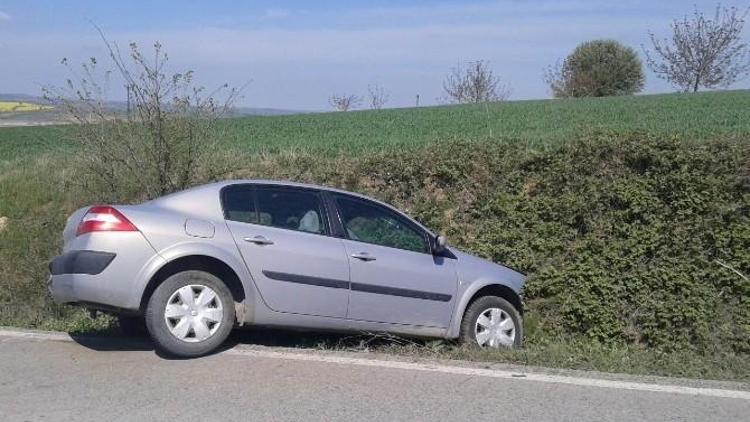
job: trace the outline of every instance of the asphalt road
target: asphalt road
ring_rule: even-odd
[[[170,360],[155,353],[148,342],[114,338],[69,340],[65,335],[29,334],[0,330],[0,421],[107,420],[162,420],[185,421],[225,420],[294,420],[317,421],[352,420],[555,421],[750,421],[750,393],[746,384],[692,382],[681,380],[660,380],[607,376],[589,377],[584,374],[531,370],[523,376],[524,368],[476,364],[420,361],[313,351],[294,351],[242,344],[216,355],[194,360]]]

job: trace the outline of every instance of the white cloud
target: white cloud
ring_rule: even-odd
[[[301,61],[367,63],[375,61],[451,61],[481,58],[511,60],[515,57],[538,56],[549,50],[557,50],[557,55],[564,55],[581,40],[596,36],[628,39],[634,26],[642,26],[639,32],[645,34],[647,27],[630,18],[611,18],[606,22],[584,19],[568,19],[563,22],[550,19],[531,25],[522,21],[507,21],[499,24],[431,25],[411,27],[352,29],[239,29],[203,28],[187,31],[159,31],[128,34],[110,34],[110,38],[121,40],[133,39],[140,42],[157,39],[165,45],[174,57],[188,57],[192,60],[227,63],[256,62],[297,62]]]
[[[285,9],[266,9],[263,15],[263,19],[272,20],[282,19],[286,18],[290,16],[290,12]]]
[[[8,21],[11,20],[11,16],[9,14],[2,11],[0,11],[0,22],[4,21]]]

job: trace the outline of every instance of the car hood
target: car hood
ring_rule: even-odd
[[[525,275],[515,270],[469,254],[461,251],[454,248],[450,248],[458,260],[457,268],[460,284],[480,282],[506,285],[519,294],[526,279]]]

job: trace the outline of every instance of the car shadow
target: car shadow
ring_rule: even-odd
[[[241,345],[317,350],[325,349],[348,350],[370,350],[392,346],[413,345],[417,346],[425,344],[422,340],[405,338],[386,334],[363,333],[355,334],[348,334],[299,330],[272,329],[268,328],[251,327],[247,328],[235,329],[223,345],[208,356],[220,353]],[[102,352],[127,351],[152,351],[161,358],[169,360],[181,360],[185,359],[167,354],[155,347],[153,342],[145,333],[141,335],[126,335],[116,331],[108,333],[93,334],[89,333],[70,333],[70,337],[78,344],[89,349]]]
[[[140,336],[128,336],[115,332],[114,333],[100,334],[74,333],[69,334],[72,339],[81,346],[97,351],[147,351],[154,350],[154,344],[146,335]]]
[[[177,357],[164,352],[156,347],[153,341],[145,333],[141,335],[127,335],[117,332],[110,333],[90,334],[69,334],[71,338],[78,344],[88,349],[100,352],[117,352],[138,351],[145,352],[152,351],[158,356],[166,360],[183,360],[187,358]],[[217,354],[234,347],[236,343],[228,341],[211,354]]]

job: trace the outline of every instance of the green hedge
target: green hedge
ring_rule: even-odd
[[[273,158],[249,171],[239,171],[234,175],[286,178],[334,185],[370,194],[398,205],[433,228],[445,232],[454,245],[529,273],[525,294],[527,315],[545,335],[563,338],[580,335],[605,343],[630,343],[665,351],[689,349],[698,352],[750,353],[750,235],[750,190],[747,179],[750,145],[747,139],[727,139],[701,143],[640,134],[623,135],[596,133],[547,151],[531,151],[509,145],[460,141],[442,142],[413,152],[376,154],[353,158],[342,157],[325,163],[313,156],[297,155]]]
[[[750,352],[750,176],[750,137],[696,142],[640,133],[630,134],[595,133],[540,152],[510,143],[445,140],[401,152],[346,154],[333,158],[315,154],[289,153],[244,157],[230,152],[216,160],[230,160],[235,171],[227,177],[281,178],[325,184],[363,192],[393,203],[447,236],[450,242],[466,250],[525,271],[530,276],[525,290],[526,315],[532,338],[554,340],[584,339],[605,344],[627,344],[664,352],[687,351],[705,354]],[[51,158],[0,177],[0,213],[11,218],[8,226],[0,235],[0,287],[0,322],[43,327],[72,313],[45,300],[45,266],[68,212],[91,201],[71,190],[67,195],[47,188],[57,180],[69,180],[68,166]]]
[[[697,145],[673,140],[644,137],[612,139],[605,136],[569,145],[558,152],[526,158],[478,207],[478,235],[474,244],[491,257],[523,268],[531,274],[526,290],[530,306],[552,333],[579,333],[604,342],[620,341],[635,342],[667,351],[689,348],[704,351],[718,349],[750,353],[750,282],[745,277],[750,274],[750,191],[742,179],[743,165],[748,162],[750,149],[747,142],[714,142]]]

